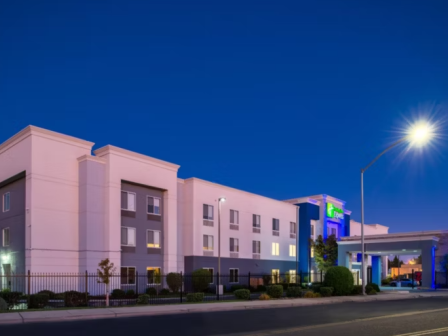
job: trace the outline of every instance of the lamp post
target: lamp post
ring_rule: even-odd
[[[361,284],[362,286],[362,294],[366,296],[365,289],[365,254],[364,231],[364,181],[363,183],[364,176],[364,172],[377,161],[380,157],[393,148],[402,143],[408,142],[412,145],[422,145],[431,139],[433,135],[433,127],[426,123],[420,123],[411,127],[408,131],[406,136],[402,138],[395,142],[384,150],[371,161],[368,165],[361,169],[361,251],[362,257],[361,264],[362,268],[361,272],[362,280]]]
[[[220,238],[221,232],[221,203],[226,201],[225,197],[220,197],[218,200],[218,276],[218,292],[220,295],[222,294],[221,289],[221,236]]]

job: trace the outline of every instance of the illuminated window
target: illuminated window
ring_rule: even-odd
[[[279,256],[279,243],[274,243],[276,242],[272,243],[272,255],[275,256]]]
[[[152,197],[153,196],[148,196],[147,199],[147,213],[150,214],[160,215],[161,214],[160,205],[160,198]]]
[[[209,251],[213,251],[214,248],[213,243],[213,236],[211,235],[203,235],[203,250]]]
[[[147,267],[147,283],[150,284],[161,284],[161,268],[159,267]]]
[[[292,283],[296,283],[297,279],[296,278],[296,270],[290,270],[289,273],[289,282]]]
[[[313,258],[314,258],[314,247],[311,247],[310,253],[310,257]]]
[[[289,245],[289,256],[291,257],[295,257],[296,255],[296,246],[294,245]]]
[[[280,273],[279,269],[273,269],[271,275],[272,273],[272,283],[275,284],[280,282]]]
[[[8,192],[3,195],[3,212],[6,212],[10,210],[10,193]]]
[[[152,230],[148,230],[147,233],[147,247],[150,248],[160,248],[161,246],[161,238],[160,240],[161,233],[160,231]]]

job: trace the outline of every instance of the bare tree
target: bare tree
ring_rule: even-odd
[[[113,262],[112,264],[108,258],[107,258],[103,260],[98,264],[99,268],[100,269],[97,269],[99,278],[97,281],[106,285],[106,306],[109,306],[109,294],[110,280],[112,275],[116,272],[116,269]]]

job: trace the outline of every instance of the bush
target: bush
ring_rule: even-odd
[[[48,295],[44,294],[33,294],[35,295],[30,295],[30,301],[29,308],[32,309],[41,309],[48,305],[49,297]]]
[[[259,298],[259,300],[270,300],[270,296],[267,294],[261,294]]]
[[[310,290],[301,290],[300,294],[300,298],[301,296],[302,298],[306,297],[307,293],[314,293]]]
[[[137,304],[148,304],[150,299],[150,296],[146,294],[141,294],[143,295],[139,295],[137,300]]]
[[[380,289],[378,285],[374,283],[369,283],[368,285],[367,283],[366,290],[367,293],[367,286],[369,286],[375,290],[376,292],[380,292]]]
[[[384,278],[386,279],[382,279],[381,282],[382,285],[389,285],[392,280],[391,278]]]
[[[189,302],[202,302],[204,298],[204,293],[188,293],[186,297],[188,303]]]
[[[159,291],[160,296],[161,295],[169,295],[170,293],[169,289],[163,288]]]
[[[202,269],[198,269],[194,271],[193,270],[192,276],[193,288],[195,292],[203,292],[207,289],[208,289],[209,285],[212,281],[210,272],[208,270]]]
[[[121,299],[125,297],[126,296],[126,292],[124,290],[118,289],[114,289],[113,291],[112,289],[111,298],[114,299]]]
[[[180,273],[176,273],[172,272],[167,275],[166,280],[168,286],[171,290],[174,293],[178,293],[182,286],[182,277]]]
[[[296,298],[301,296],[301,291],[303,290],[299,287],[289,287],[286,292],[286,296],[291,298]]]
[[[259,292],[264,292],[268,289],[265,288],[267,287],[263,285],[258,285],[256,290]]]
[[[234,294],[237,299],[244,300],[249,300],[250,298],[250,291],[247,289],[238,289],[234,291]]]
[[[86,294],[81,292],[73,291],[68,291],[64,293],[64,297],[65,307],[78,307],[87,306],[87,301]]]
[[[55,299],[56,295],[53,291],[47,290],[43,290],[37,293],[38,294],[48,295],[50,300],[51,300]]]
[[[307,291],[304,296],[306,298],[314,298],[314,293],[311,291]]]
[[[323,296],[319,293],[314,293],[314,298],[320,298]]]
[[[155,296],[157,295],[157,291],[156,288],[152,287],[150,287],[146,289],[145,293],[150,296]]]
[[[231,292],[235,292],[236,290],[245,289],[246,289],[246,287],[242,285],[236,284],[238,285],[231,285],[230,290]]]
[[[331,287],[321,287],[320,290],[320,294],[324,297],[328,297],[332,296],[333,290],[333,288]]]
[[[126,291],[126,296],[130,297],[135,296],[135,291],[131,289],[130,289]]]
[[[366,293],[369,295],[375,295],[378,293],[375,291],[376,290],[372,288],[369,292]]]
[[[22,293],[20,292],[13,292],[9,290],[11,289],[5,288],[0,293],[0,298],[1,298],[7,303],[9,307],[13,307],[13,306],[18,304],[18,301],[22,295]]]
[[[272,285],[267,288],[267,294],[272,298],[278,298],[282,297],[283,293],[283,286],[279,285]]]
[[[324,287],[320,284],[312,284],[310,288],[312,290],[316,293],[320,293],[321,287]]]
[[[362,293],[362,286],[360,285],[354,285],[353,289],[351,294],[354,295],[361,295]]]
[[[352,293],[354,285],[354,281],[352,272],[348,268],[341,266],[336,266],[329,268],[325,275],[324,283],[325,287],[333,287],[334,291],[333,294],[337,296],[348,295]]]
[[[5,310],[9,309],[8,308],[8,305],[4,299],[0,297],[0,311]]]

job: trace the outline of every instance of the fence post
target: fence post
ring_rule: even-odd
[[[220,299],[219,291],[220,289],[220,275],[218,271],[217,273],[217,283],[216,281],[217,285],[216,285],[217,301],[221,300]]]
[[[357,272],[357,284],[359,287],[360,274],[359,269]]]
[[[88,306],[88,273],[86,269],[85,274],[85,291],[86,303]]]
[[[28,307],[30,304],[31,288],[31,277],[30,270],[28,270]]]
[[[183,293],[182,295],[183,289],[183,274],[184,273],[180,272],[180,303],[182,303],[183,299],[182,297]]]
[[[412,289],[414,289],[414,269],[412,269]]]
[[[250,282],[251,278],[251,274],[249,271],[248,276],[248,288],[250,292],[251,290],[251,280]],[[249,300],[251,300],[251,296],[249,294]]]
[[[135,292],[138,298],[139,291],[138,286],[139,280],[138,282],[139,277],[138,275],[138,271],[136,271],[136,280],[135,282],[136,290]],[[163,280],[163,275],[161,280],[162,282]]]

